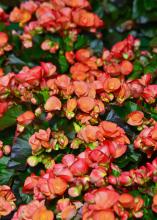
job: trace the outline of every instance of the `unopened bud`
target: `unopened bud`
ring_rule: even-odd
[[[31,167],[35,167],[38,163],[38,158],[35,156],[30,156],[27,160],[28,165]]]

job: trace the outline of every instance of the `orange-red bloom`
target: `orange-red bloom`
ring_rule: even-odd
[[[138,126],[142,124],[143,122],[144,115],[143,112],[139,111],[135,111],[131,112],[128,116],[127,114],[127,120],[128,118],[127,122],[128,124],[134,126]]]
[[[105,80],[104,85],[104,90],[109,93],[112,92],[113,92],[119,89],[121,84],[119,79],[117,78],[109,78]]]
[[[83,112],[88,113],[93,109],[95,104],[95,100],[93,98],[87,97],[81,97],[80,99],[79,97],[77,104],[78,102],[78,106]]]
[[[121,62],[120,66],[120,70],[123,75],[129,75],[133,70],[133,64],[129,61],[125,60]]]
[[[156,213],[157,213],[157,194],[155,194],[153,198],[152,210]]]
[[[34,120],[35,116],[33,112],[31,111],[26,111],[26,112],[17,117],[17,122],[22,125],[28,125],[29,124]]]
[[[54,215],[52,211],[45,209],[47,208],[43,206],[43,207],[40,208],[36,210],[32,217],[32,220],[53,220],[54,219]]]

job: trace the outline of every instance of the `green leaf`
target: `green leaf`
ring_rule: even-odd
[[[143,72],[143,68],[140,62],[136,61],[134,64],[134,68],[132,74],[129,75],[128,79],[134,80],[135,79],[139,78],[140,76]]]
[[[144,10],[144,4],[143,0],[134,0],[133,3],[133,13],[132,11],[133,15],[132,15],[134,19],[138,18],[143,14]]]
[[[115,123],[119,126],[125,130],[126,134],[132,138],[136,135],[135,134],[134,131],[132,131],[130,126],[125,122],[125,120],[118,115],[118,112],[117,112],[112,109],[111,110],[107,115],[106,118],[103,119],[102,117],[103,121],[104,119],[108,121],[114,122]]]
[[[145,159],[143,154],[141,152],[135,151],[133,145],[130,144],[128,147],[128,149],[126,153],[122,156],[121,157],[116,159],[116,165],[117,165],[121,168],[127,170],[134,169],[132,168],[137,168],[141,162],[143,158],[144,159]]]
[[[74,47],[76,50],[80,50],[79,49],[87,46],[88,44],[88,40],[87,36],[82,35],[78,35],[78,37],[76,43],[75,42]]]
[[[69,64],[66,59],[66,58],[63,54],[59,54],[58,60],[59,64],[59,68],[61,73],[65,73],[67,70],[68,72]]]
[[[6,128],[10,127],[16,123],[16,118],[25,111],[22,110],[22,106],[18,105],[14,105],[16,106],[11,107],[4,115],[1,119],[0,117],[0,131],[1,131]]]
[[[10,185],[11,181],[12,178],[14,174],[14,170],[12,169],[8,169],[7,165],[9,160],[9,158],[4,156],[0,159],[0,185]]]
[[[44,89],[39,92],[39,93],[43,98],[44,102],[46,102],[49,97],[49,91],[46,89]]]
[[[144,0],[144,4],[145,10],[150,10],[156,7],[157,2],[153,0]]]
[[[134,111],[140,110],[140,107],[135,103],[131,101],[127,101],[127,103],[126,101],[123,107],[123,108],[119,106],[113,106],[114,111],[123,119],[125,119],[128,114]]]
[[[73,48],[73,43],[69,36],[67,36],[64,40],[63,38],[65,46],[63,47],[65,47],[65,51],[71,51]]]
[[[154,37],[150,42],[150,46],[153,47],[157,47],[157,37]]]
[[[8,165],[8,167],[13,169],[22,171],[25,170],[26,166],[26,161],[29,156],[30,156],[32,151],[30,146],[29,143],[29,137],[33,134],[33,130],[32,130],[28,128],[25,132],[26,133],[17,138],[15,142],[12,147],[12,150],[10,159]]]
[[[100,40],[96,39],[96,40],[91,41],[90,46],[91,49],[93,50],[94,54],[99,55],[101,55],[103,50],[103,42]]]

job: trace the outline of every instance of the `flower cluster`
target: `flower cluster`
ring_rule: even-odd
[[[108,182],[113,185],[126,186],[124,187],[135,186],[140,186],[144,185],[149,182],[151,181],[156,183],[157,179],[157,175],[156,171],[157,165],[157,159],[154,159],[152,162],[152,163],[147,162],[145,166],[144,165],[136,169],[132,169],[128,171],[121,171],[118,167],[118,169],[114,167],[112,169],[117,171],[118,172],[118,176],[117,177],[113,175],[109,175],[108,178]]]
[[[16,208],[16,207],[15,203],[16,199],[9,186],[3,185],[1,185],[0,188],[0,217],[5,216],[6,216]]]
[[[19,208],[18,212],[15,213],[12,219],[13,220],[17,220],[22,219],[26,220],[30,219],[35,220],[42,219],[46,218],[48,220],[52,220],[54,219],[54,215],[52,211],[46,209],[45,204],[44,206],[44,202],[34,201],[31,202],[27,205],[23,205]]]
[[[46,150],[46,152],[50,152],[51,150],[55,150],[64,149],[68,144],[68,138],[65,136],[63,131],[55,132],[51,132],[50,128],[46,129],[48,130],[44,130],[40,129],[39,132],[35,132],[30,138],[29,140],[29,144],[30,144],[32,149],[32,153],[35,154],[39,153],[42,149],[42,148]]]
[[[95,14],[90,11],[91,7],[87,0],[79,0],[75,1],[71,0],[61,0],[49,1],[41,3],[37,1],[31,1],[31,0],[21,4],[20,7],[15,7],[12,11],[9,16],[9,21],[19,24],[23,29],[23,34],[19,36],[22,41],[25,48],[29,48],[33,46],[33,37],[42,33],[48,32],[53,33],[59,32],[63,36],[68,35],[72,41],[75,41],[79,32],[81,31],[81,28],[87,29],[91,32],[96,32],[96,29],[103,26],[103,21]],[[41,45],[41,49],[48,50],[53,53],[57,50],[58,44],[50,39],[48,37]]]
[[[150,127],[147,127],[147,126],[142,130],[135,140],[134,143],[135,148],[139,148],[140,149],[146,153],[148,157],[152,157],[151,156],[154,150],[155,152],[157,148],[157,123],[154,123],[156,124]]]
[[[0,8],[0,21],[5,25],[0,34],[0,131],[3,131],[0,135],[0,176],[4,177],[0,186],[0,218],[11,213],[11,220],[41,220],[45,219],[50,220],[56,219],[69,220],[73,219],[94,220],[121,220],[144,218],[146,213],[150,211],[152,216],[157,214],[157,196],[156,192],[157,172],[157,160],[156,156],[157,140],[157,124],[156,120],[157,106],[156,100],[157,96],[156,72],[152,73],[146,66],[149,62],[153,63],[153,56],[149,51],[140,51],[140,40],[131,35],[116,43],[109,49],[103,47],[101,28],[103,27],[104,21],[92,12],[92,8],[88,0],[26,0],[11,10],[8,14]],[[100,54],[95,50],[93,45],[101,43],[102,47]],[[17,196],[16,200],[11,190],[10,185]],[[150,161],[145,161],[146,157]],[[12,212],[17,207],[16,212]]]

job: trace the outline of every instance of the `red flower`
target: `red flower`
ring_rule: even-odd
[[[155,102],[155,100],[157,97],[157,85],[148,85],[145,89],[144,87],[143,96],[142,94],[143,98],[147,101],[146,102],[150,103],[150,104]]]
[[[10,14],[10,18],[9,16],[11,22],[20,22],[20,26],[22,26],[26,23],[31,19],[31,14],[28,10],[22,9],[18,9],[16,6]]]
[[[27,177],[24,183],[23,192],[25,193],[29,192],[33,192],[34,188],[37,184],[39,179],[39,177],[34,174],[31,174],[31,176]]]
[[[88,170],[88,165],[85,160],[80,158],[81,159],[77,159],[71,166],[70,169],[73,175],[76,176],[82,176],[86,174]]]
[[[35,117],[34,113],[30,111],[26,111],[26,112],[17,117],[17,122],[22,125],[27,125],[31,123],[34,119]]]
[[[8,109],[8,103],[6,102],[0,102],[0,116],[1,118]]]
[[[89,67],[81,63],[75,63],[70,69],[70,73],[72,74],[72,78],[75,80],[85,80],[87,76],[87,73],[89,69]]]
[[[123,193],[121,196],[120,194],[119,201],[124,208],[132,208],[134,205],[134,197],[131,195],[127,193]]]
[[[86,49],[81,49],[77,51],[75,55],[77,61],[82,62],[87,62],[85,61],[89,59],[88,58],[92,55],[91,54],[90,50]]]
[[[38,85],[41,79],[42,75],[42,68],[39,66],[35,66],[37,67],[32,67],[34,68],[30,69],[26,67],[23,68],[19,73],[20,74],[17,74],[15,78],[17,78],[15,79],[21,83],[27,83],[31,85]]]
[[[133,64],[129,61],[125,60],[121,62],[120,66],[120,70],[123,75],[129,75],[133,70]]]
[[[43,74],[47,77],[51,77],[49,76],[55,75],[56,71],[56,66],[49,62],[45,63],[46,62],[41,62],[41,66],[43,69],[45,74]]]
[[[96,190],[94,190],[85,194],[84,199],[84,200],[90,204],[90,206],[89,204],[90,209],[95,210],[103,210],[111,208],[118,200],[119,198],[119,194],[116,192],[112,190],[110,190],[106,188],[100,188]],[[91,200],[91,196],[93,196],[93,201]]]

